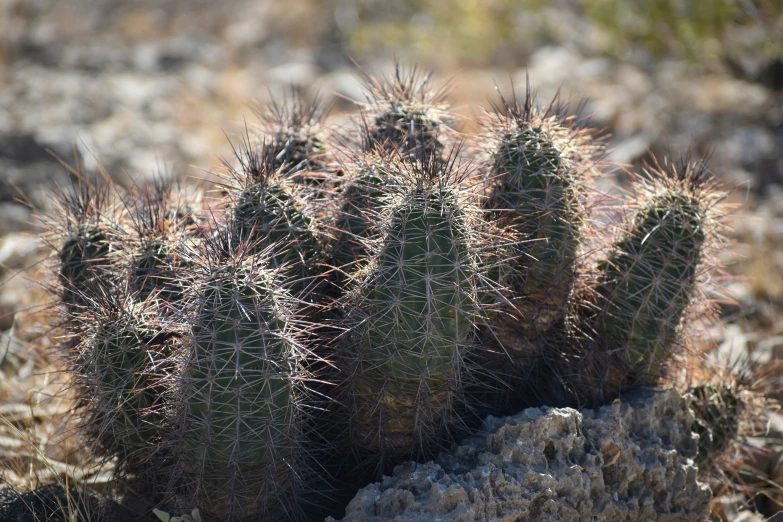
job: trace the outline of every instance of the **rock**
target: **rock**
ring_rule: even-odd
[[[607,158],[608,160],[623,164],[629,164],[642,157],[649,150],[652,139],[648,136],[643,134],[634,136],[612,145],[612,149]]]
[[[711,491],[697,480],[697,469],[692,461],[697,449],[697,437],[689,430],[693,419],[686,399],[673,390],[659,392],[646,390],[597,410],[531,408],[513,416],[502,418],[489,417],[480,435],[465,440],[451,452],[425,464],[408,463],[397,467],[393,475],[360,490],[347,507],[344,522],[375,522],[488,521],[509,522],[519,520],[558,521],[596,520],[601,521],[704,521],[710,513]]]
[[[42,243],[40,239],[28,234],[16,233],[12,233],[0,238],[0,271],[4,269],[12,270],[25,268],[31,260],[32,256],[38,252],[42,247]]]

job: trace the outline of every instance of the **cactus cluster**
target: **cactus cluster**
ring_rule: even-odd
[[[164,509],[185,513],[197,508],[207,520],[301,520],[320,512],[330,494],[387,471],[404,460],[425,458],[471,430],[482,417],[523,405],[597,404],[613,400],[631,387],[657,384],[685,348],[687,320],[704,300],[699,290],[718,238],[720,193],[702,161],[655,162],[633,181],[629,202],[601,214],[601,197],[593,181],[603,170],[601,138],[561,102],[539,107],[533,94],[501,100],[480,118],[486,132],[467,137],[453,130],[445,90],[434,90],[429,76],[399,67],[392,77],[367,78],[367,98],[350,125],[329,126],[317,105],[306,104],[297,95],[259,111],[262,125],[233,140],[234,158],[224,161],[222,200],[208,208],[199,197],[161,182],[128,190],[80,183],[73,194],[60,197],[61,209],[50,225],[64,332],[61,348],[78,394],[83,430],[100,456],[118,459],[117,472],[140,478]]]

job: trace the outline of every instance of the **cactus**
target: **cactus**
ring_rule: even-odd
[[[335,220],[336,224],[334,228],[336,237],[329,252],[329,263],[346,276],[358,261],[366,259],[368,252],[368,242],[375,228],[368,213],[371,209],[376,208],[381,202],[385,188],[391,181],[387,167],[388,158],[384,158],[382,154],[369,151],[353,161],[350,179],[346,180]],[[343,277],[340,284],[344,284],[348,277]]]
[[[58,300],[67,312],[71,340],[61,344],[81,400],[85,432],[102,458],[119,458],[118,473],[143,482],[165,512],[198,512],[224,520],[298,520],[314,516],[309,507],[349,491],[352,478],[387,472],[405,460],[426,458],[472,428],[475,419],[518,405],[604,404],[638,385],[656,385],[686,347],[686,329],[696,307],[705,303],[702,281],[718,242],[721,191],[710,179],[704,162],[655,163],[633,182],[627,220],[599,213],[591,183],[601,170],[602,141],[558,101],[540,109],[529,89],[524,100],[504,99],[481,121],[488,131],[479,137],[465,136],[467,146],[447,147],[449,115],[444,90],[433,91],[429,75],[399,67],[391,78],[368,78],[363,117],[328,144],[319,111],[296,98],[261,109],[261,130],[246,130],[223,174],[223,198],[205,220],[161,183],[131,191],[123,211],[102,189],[77,187],[76,195],[64,197],[51,240],[57,251]],[[709,428],[717,447],[735,436],[729,424]],[[718,418],[708,406],[702,418]],[[600,229],[619,230],[615,238]]]
[[[396,64],[394,75],[390,77],[372,77],[365,74],[365,87],[366,103],[359,103],[364,112],[359,124],[358,138],[344,139],[344,154],[348,159],[345,169],[349,174],[348,179],[343,181],[344,186],[339,202],[330,262],[343,273],[350,272],[355,263],[368,255],[366,243],[375,228],[366,218],[368,210],[380,204],[385,186],[394,182],[386,166],[401,154],[416,157],[425,154],[440,154],[443,150],[441,139],[447,124],[451,122],[445,98],[448,92],[448,86],[433,91],[431,74],[424,74],[416,68],[405,69]],[[346,277],[339,282],[344,285]]]

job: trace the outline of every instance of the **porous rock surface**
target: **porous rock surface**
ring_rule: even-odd
[[[436,462],[403,464],[395,469],[394,475],[360,490],[347,507],[344,522],[520,521],[705,521],[709,515],[710,489],[697,481],[697,469],[692,461],[697,449],[697,436],[690,431],[692,419],[687,400],[673,390],[661,391],[644,391],[596,410],[532,408],[506,418],[488,417],[481,434],[466,440],[452,452],[440,455]]]

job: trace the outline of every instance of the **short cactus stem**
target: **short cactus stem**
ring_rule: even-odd
[[[389,178],[388,167],[389,157],[373,153],[366,153],[352,166],[350,179],[344,182],[345,186],[340,202],[340,207],[336,214],[334,235],[335,239],[330,252],[330,264],[344,274],[348,274],[358,262],[367,258],[369,241],[375,227],[373,221],[372,214],[381,204],[387,185],[393,181]]]
[[[71,361],[78,377],[76,385],[85,406],[84,423],[96,452],[107,457],[118,455],[122,471],[142,471],[153,455],[160,453],[160,447],[167,433],[162,396],[164,392],[166,375],[171,368],[168,360],[174,350],[171,341],[177,336],[172,332],[168,333],[152,324],[148,304],[133,302],[128,291],[116,293],[116,289],[105,288],[101,298],[96,297],[92,304],[97,307],[95,312],[80,316],[80,321],[84,326],[80,344],[75,349]]]
[[[217,263],[206,262],[196,296],[197,309],[191,325],[192,337],[189,354],[184,364],[177,396],[177,407],[183,416],[182,431],[176,436],[173,451],[178,457],[174,481],[180,480],[187,509],[198,507],[210,514],[231,521],[252,516],[264,516],[270,521],[290,510],[295,487],[297,454],[301,440],[302,416],[299,404],[303,397],[304,372],[302,368],[303,354],[298,346],[289,317],[291,303],[264,257],[250,256],[247,249],[242,248]]]
[[[99,224],[94,227],[85,227],[74,232],[74,235],[65,241],[60,251],[60,280],[63,290],[62,301],[75,313],[76,309],[85,307],[89,298],[95,278],[100,277],[100,268],[107,266],[110,249],[110,244],[105,231]]]
[[[564,319],[576,275],[577,256],[585,219],[586,183],[598,147],[588,144],[589,135],[558,104],[558,99],[542,109],[536,106],[529,90],[523,103],[503,98],[502,102],[488,118],[489,135],[484,146],[492,163],[490,180],[492,190],[484,205],[491,221],[516,236],[517,241],[508,254],[512,262],[495,273],[498,284],[507,287],[511,296],[510,305],[498,319],[496,336],[513,358],[534,350],[538,340],[544,337],[549,329]]]
[[[422,153],[442,153],[444,149],[441,137],[445,128],[453,119],[448,112],[449,105],[444,102],[449,90],[448,86],[437,89],[432,88],[432,73],[424,73],[415,67],[407,69],[396,63],[394,74],[390,76],[373,77],[365,75],[365,94],[367,101],[360,104],[369,117],[368,128],[370,139],[386,150],[403,152],[415,156]]]
[[[171,182],[162,178],[156,178],[152,183],[141,187],[132,193],[128,205],[131,209],[130,222],[129,226],[135,233],[126,247],[129,251],[130,263],[130,290],[136,293],[136,300],[145,301],[151,296],[165,303],[174,303],[183,297],[185,283],[177,278],[177,266],[183,262],[177,251],[178,245],[188,237],[196,234],[196,225],[191,211],[192,203],[183,193],[175,193]]]
[[[96,284],[99,278],[111,275],[112,255],[116,249],[115,237],[122,234],[121,229],[114,218],[115,208],[110,196],[110,188],[105,185],[92,185],[84,181],[72,187],[71,191],[60,196],[57,202],[60,212],[59,222],[51,224],[58,237],[52,242],[58,254],[58,277],[60,288],[60,298],[68,315],[75,316],[81,311],[89,308],[89,302],[95,293]]]
[[[247,243],[257,252],[268,251],[272,267],[282,269],[286,275],[287,283],[293,293],[298,294],[311,287],[318,274],[317,264],[320,250],[311,217],[301,210],[296,192],[299,188],[283,176],[283,172],[274,166],[276,159],[263,147],[255,149],[247,138],[236,152],[239,169],[226,163],[230,176],[235,184],[231,197],[233,201],[230,224],[233,228],[238,247]]]
[[[703,163],[690,162],[686,159],[678,164],[656,165],[638,187],[642,193],[635,216],[623,237],[616,244],[610,257],[599,265],[601,280],[597,288],[601,307],[596,322],[597,340],[602,349],[615,353],[619,359],[617,363],[638,379],[658,379],[676,344],[682,320],[691,302],[707,249],[714,236],[715,220],[712,207],[722,196],[715,188]]]
[[[272,99],[270,103],[257,107],[253,110],[260,120],[259,130],[265,151],[273,160],[273,168],[284,176],[294,176],[298,183],[307,184],[318,179],[309,177],[307,173],[325,170],[329,166],[326,156],[328,148],[324,135],[324,117],[326,110],[318,97],[311,102],[306,101],[297,90],[293,89],[281,100]]]
[[[739,390],[735,389],[728,385],[707,384],[693,387],[689,390],[694,399],[691,407],[695,417],[692,430],[699,435],[699,448],[696,463],[702,473],[709,471],[716,461],[729,447],[736,439],[739,432],[743,406]]]
[[[472,346],[472,332],[478,312],[477,295],[477,260],[471,249],[471,231],[468,224],[469,208],[448,178],[443,162],[433,160],[426,164],[410,166],[414,175],[397,196],[386,203],[377,250],[370,264],[354,276],[357,287],[349,302],[348,321],[352,331],[341,355],[348,371],[348,401],[351,411],[351,432],[354,448],[362,459],[377,464],[379,471],[402,458],[426,454],[436,448],[444,434],[456,420],[455,409],[463,398],[464,358]]]

